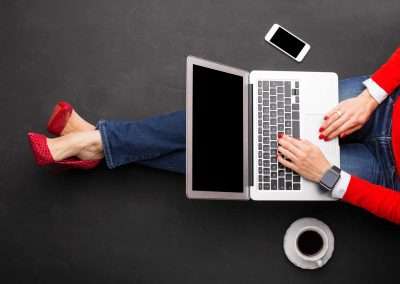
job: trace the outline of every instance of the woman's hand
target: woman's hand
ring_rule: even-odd
[[[366,88],[361,94],[356,97],[345,100],[338,104],[336,107],[326,114],[325,120],[321,126],[319,138],[328,141],[338,136],[342,138],[361,128],[368,120],[371,115],[379,105],[377,101],[371,96]]]
[[[319,148],[310,142],[305,140],[299,140],[283,134],[278,140],[279,145],[278,148],[278,160],[280,163],[296,172],[300,175],[309,180],[318,183],[327,170],[331,167],[331,165]]]

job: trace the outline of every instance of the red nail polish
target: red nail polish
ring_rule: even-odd
[[[326,137],[322,134],[320,134],[319,137],[319,139],[324,139]]]
[[[283,133],[278,133],[278,138],[282,138],[283,137]]]
[[[319,132],[321,132],[325,130],[323,129],[325,128],[321,127],[319,128]]]
[[[324,141],[329,141],[329,138],[326,138],[325,136]]]

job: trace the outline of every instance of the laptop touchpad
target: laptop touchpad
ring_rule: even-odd
[[[332,140],[327,142],[323,140],[319,139],[319,128],[321,127],[323,120],[323,115],[315,114],[304,114],[302,118],[301,125],[301,138],[309,141],[320,148],[325,155],[328,160],[331,158],[336,160],[336,155],[335,155],[337,147],[337,139]]]

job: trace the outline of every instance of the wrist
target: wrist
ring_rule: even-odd
[[[340,179],[341,173],[341,169],[336,166],[333,165],[333,166],[329,168],[321,179],[319,183],[321,190],[328,191],[332,191],[335,187],[337,183]]]
[[[377,100],[372,96],[368,90],[369,89],[364,89],[362,93],[358,96],[365,102],[366,107],[371,111],[373,111],[377,108],[379,104]]]
[[[320,183],[320,182],[322,178],[326,173],[332,166],[329,162],[328,162],[324,164],[320,167],[319,172],[317,175],[317,177],[315,181],[315,182]]]

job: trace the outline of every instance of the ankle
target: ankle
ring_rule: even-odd
[[[74,110],[73,109],[70,117],[64,128],[61,133],[62,136],[67,135],[74,132],[91,131],[96,129],[96,127],[95,126],[84,119]]]
[[[73,156],[79,151],[79,146],[70,138],[72,137],[63,136],[62,137],[52,138],[47,138],[47,144],[49,149],[52,156],[55,161],[59,161]]]
[[[74,132],[61,137],[53,138],[47,138],[47,142],[50,152],[52,156],[55,161],[59,161],[65,159],[75,156],[79,156],[83,151],[87,152],[88,151],[96,153],[102,153],[103,149],[102,145],[100,132],[97,130],[90,131]]]

